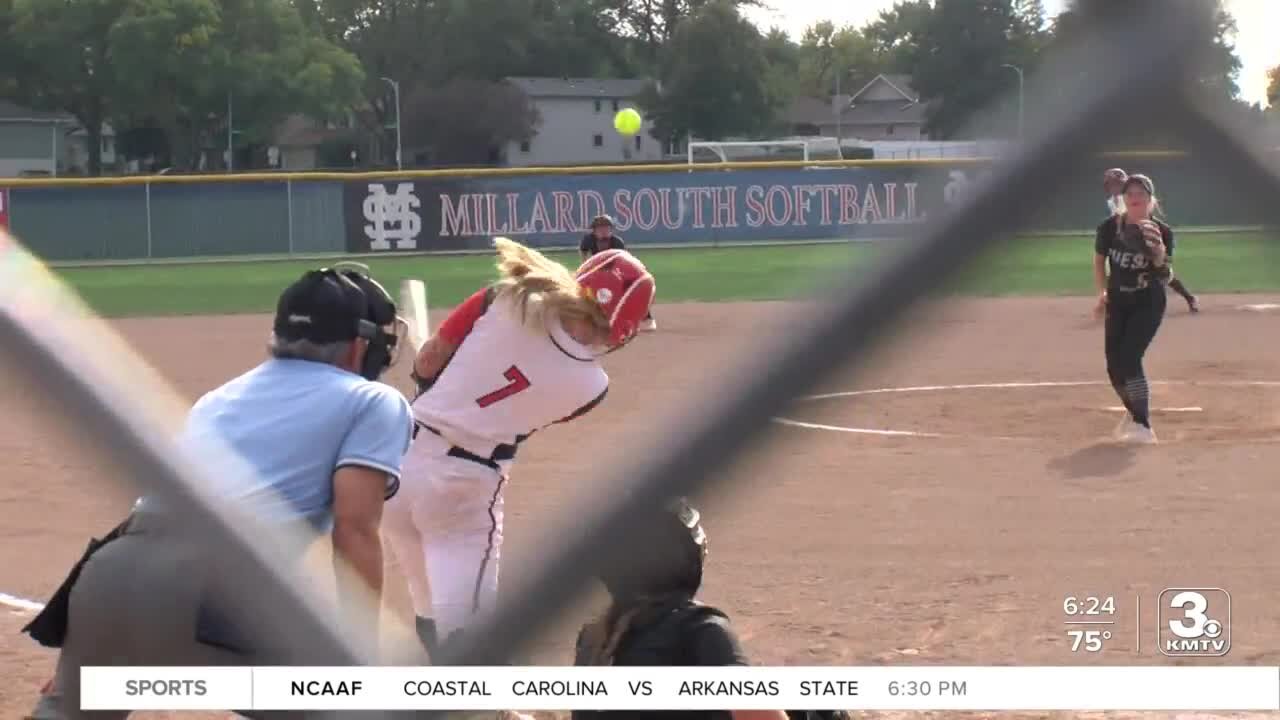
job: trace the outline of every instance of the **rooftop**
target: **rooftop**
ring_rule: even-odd
[[[594,98],[631,98],[640,94],[650,81],[639,79],[602,78],[508,77],[506,81],[518,87],[528,96],[532,98],[545,97]]]
[[[33,110],[4,99],[0,99],[0,121],[11,121],[50,122],[75,123],[74,117],[64,112],[50,112]]]

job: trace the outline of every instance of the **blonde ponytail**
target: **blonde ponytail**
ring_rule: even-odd
[[[551,315],[564,321],[585,320],[606,334],[609,329],[608,321],[600,307],[584,293],[570,270],[533,249],[500,236],[493,241],[498,255],[497,267],[500,277],[495,286],[497,297],[509,299],[520,311],[522,321],[526,326],[537,329],[544,328]]]

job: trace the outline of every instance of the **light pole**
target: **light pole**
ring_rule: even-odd
[[[848,68],[842,68],[836,73],[835,82],[835,100],[833,103],[833,111],[835,115],[836,133],[838,147],[842,148],[842,118],[844,109],[846,109],[846,104],[842,101],[841,96],[842,76],[848,72]]]
[[[227,97],[227,173],[233,172],[234,163],[233,138],[234,138],[232,93],[228,90]]]
[[[1024,125],[1024,79],[1023,70],[1018,66],[1010,64],[1002,64],[1001,67],[1011,69],[1017,73],[1018,79],[1018,135],[1019,139],[1023,139]]]
[[[401,120],[401,112],[400,87],[398,82],[388,77],[382,77],[381,79],[390,85],[393,91],[396,109],[395,116],[396,144],[396,150],[395,155],[397,170],[402,170]]]

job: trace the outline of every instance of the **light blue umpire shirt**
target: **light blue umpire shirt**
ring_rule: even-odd
[[[338,468],[355,465],[387,473],[386,498],[390,498],[398,489],[402,463],[412,437],[412,415],[408,401],[397,389],[331,365],[307,360],[272,358],[200,398],[190,411],[181,441],[198,457],[220,445],[228,448],[247,464],[251,477],[227,469],[230,464],[214,461],[208,466],[216,483],[213,494],[238,503],[267,523],[292,524],[302,520],[323,533],[332,528],[333,476]],[[151,498],[142,498],[136,508],[147,510],[158,508]]]

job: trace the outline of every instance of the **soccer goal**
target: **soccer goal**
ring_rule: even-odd
[[[843,159],[839,143],[835,138],[819,137],[806,137],[763,141],[737,141],[727,142],[697,141],[688,143],[687,161],[690,165],[704,163],[721,163],[738,161],[833,160]]]

